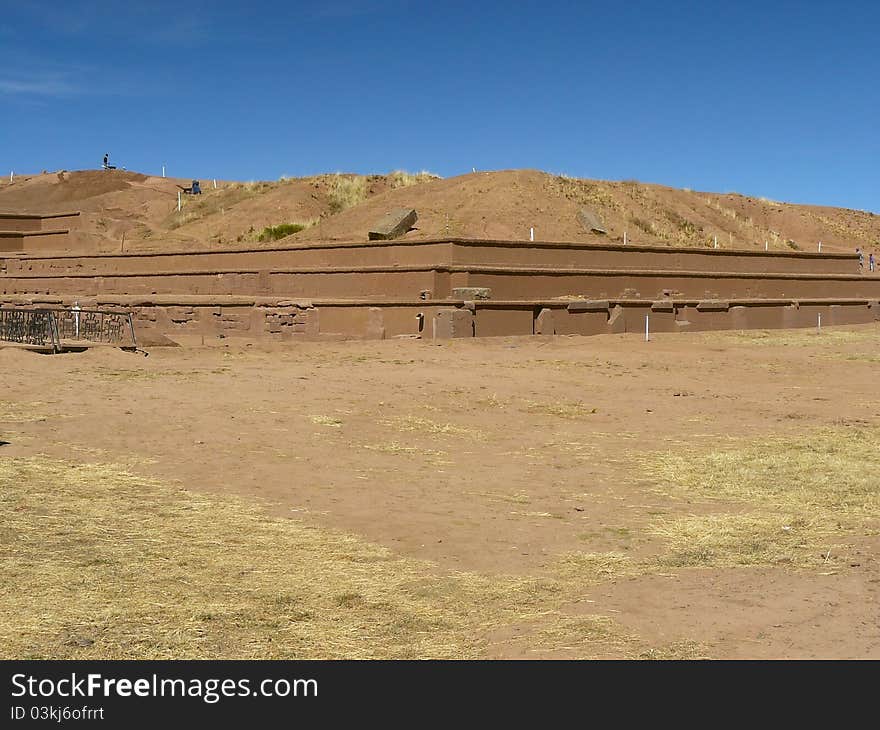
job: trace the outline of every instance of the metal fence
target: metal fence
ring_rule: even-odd
[[[132,316],[130,312],[118,312],[73,308],[8,309],[0,308],[0,340],[24,344],[49,347],[58,352],[66,346],[74,346],[78,343],[98,343],[115,345],[121,347],[137,347]]]

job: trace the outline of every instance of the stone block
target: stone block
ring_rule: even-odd
[[[626,319],[623,308],[622,306],[616,305],[611,310],[608,322],[608,331],[613,334],[621,334],[626,332]]]
[[[729,302],[726,300],[702,300],[697,305],[697,311],[728,311],[729,307]]]
[[[471,301],[478,300],[486,300],[491,298],[491,289],[484,287],[455,287],[451,289],[451,298]]]
[[[474,336],[474,326],[473,313],[466,309],[442,309],[437,311],[433,319],[432,335],[434,339],[448,339]]]
[[[603,221],[598,215],[588,208],[581,208],[577,214],[578,220],[583,227],[588,231],[601,234],[606,234],[607,230]]]
[[[399,208],[388,212],[372,227],[368,234],[369,240],[388,240],[397,238],[410,230],[414,225],[418,217],[414,209]]]
[[[583,312],[606,311],[609,309],[609,300],[580,300],[570,302],[567,307],[569,312]]]
[[[548,308],[543,308],[536,317],[534,332],[537,335],[552,335],[556,334],[554,319],[552,310]]]
[[[366,334],[367,339],[385,339],[384,313],[382,309],[378,307],[370,307],[368,311]]]

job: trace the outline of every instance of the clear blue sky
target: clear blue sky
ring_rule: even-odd
[[[734,191],[788,201],[831,204],[878,211],[880,2],[669,2],[640,2],[325,0],[318,2],[143,1],[125,4],[108,0],[0,0],[0,172],[96,168],[104,152],[127,169],[178,176],[248,180],[338,171],[363,173],[427,169],[447,177],[479,169],[535,168],[582,177],[638,180],[719,192]]]

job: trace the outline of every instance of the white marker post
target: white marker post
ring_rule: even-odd
[[[623,245],[627,245],[627,231],[624,231],[623,244]]]
[[[716,249],[718,248],[718,244],[717,235],[715,235],[714,238],[714,248]]]
[[[166,169],[164,164],[162,167],[162,177],[164,178],[166,177],[166,173],[165,171]]]
[[[646,315],[645,320],[645,341],[648,342],[649,340],[649,315]]]
[[[817,316],[817,332],[821,332],[821,314],[820,312]]]
[[[215,178],[213,181],[213,188],[216,189],[217,189],[217,182]]]
[[[769,249],[768,245],[768,241],[765,240],[765,251],[768,251]]]
[[[818,242],[818,252],[821,253],[822,248],[822,244],[821,240],[819,241]]]
[[[14,173],[12,170],[10,173],[10,183],[14,182],[13,181]]]
[[[75,339],[79,340],[80,322],[80,307],[77,300],[76,302],[75,300],[72,310],[74,312],[75,332]]]
[[[530,230],[530,241],[534,241],[534,227],[531,227]]]
[[[178,191],[178,205],[177,207],[179,213],[181,210],[181,193],[182,192]]]

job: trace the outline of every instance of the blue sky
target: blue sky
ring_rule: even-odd
[[[264,179],[338,171],[363,173],[427,169],[445,176],[486,169],[533,168],[590,178],[633,179],[691,188],[880,211],[877,193],[880,2],[629,2],[334,0],[319,2],[236,2],[189,0],[121,3],[108,0],[0,1],[0,172],[97,168],[104,152],[127,169],[191,178]]]

